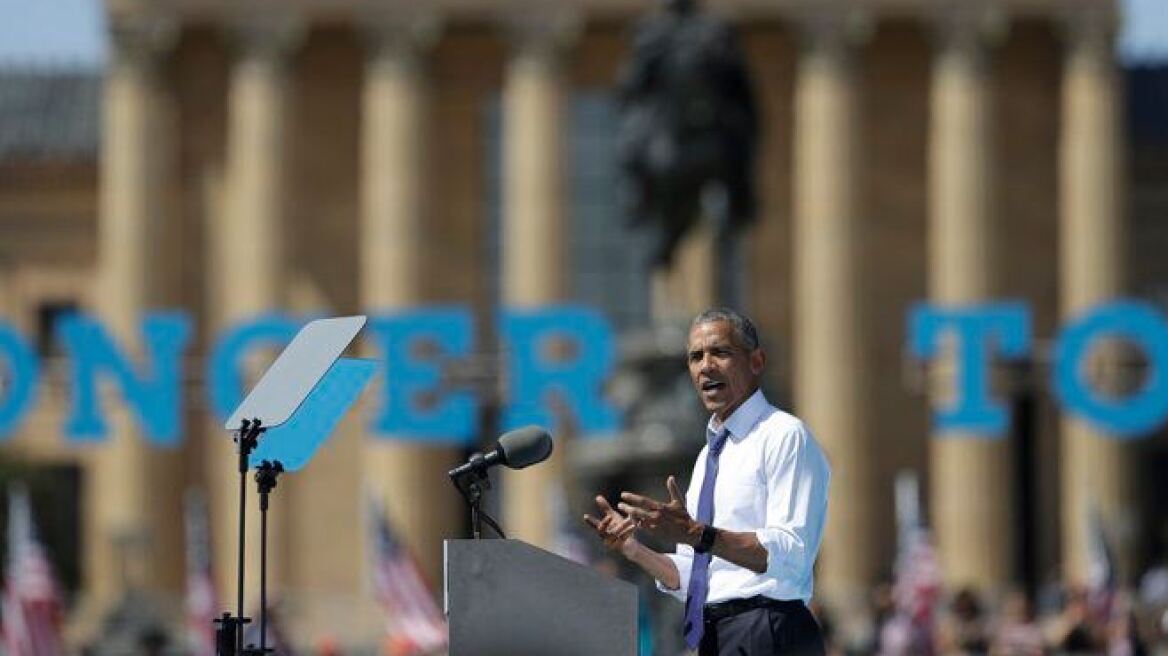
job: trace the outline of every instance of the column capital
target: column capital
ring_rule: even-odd
[[[152,11],[112,16],[107,27],[111,49],[111,59],[114,64],[152,64],[173,47],[177,40],[178,32],[178,22],[169,14]]]
[[[554,60],[564,51],[573,46],[583,32],[584,18],[579,11],[566,7],[556,7],[521,11],[517,9],[505,14],[499,22],[515,55],[534,57],[543,60]]]
[[[359,12],[357,27],[367,51],[373,61],[386,59],[413,62],[430,51],[439,41],[445,26],[443,16],[433,9],[386,9],[375,5]]]
[[[875,32],[876,24],[874,15],[860,3],[853,0],[805,0],[792,9],[792,17],[800,35],[803,48],[811,51],[841,54],[870,41]]]
[[[943,52],[958,52],[980,57],[986,48],[999,45],[1005,41],[1009,28],[1009,17],[1005,9],[995,2],[983,2],[971,0],[947,0],[932,7],[928,16],[936,46]]]
[[[1086,51],[1109,59],[1113,57],[1112,52],[1114,40],[1119,28],[1119,16],[1114,6],[1105,2],[1085,0],[1068,0],[1061,8],[1061,21],[1062,35],[1070,51],[1082,52]]]
[[[268,3],[249,3],[248,9],[235,14],[228,19],[229,34],[240,55],[246,59],[257,59],[265,61],[282,61],[302,40],[306,31],[306,25],[303,18],[284,9],[267,8],[251,6],[257,4],[265,5]]]

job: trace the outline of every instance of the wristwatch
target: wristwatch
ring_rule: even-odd
[[[702,554],[710,552],[714,545],[718,531],[714,526],[707,524],[703,528],[699,541],[694,547],[695,553]]]

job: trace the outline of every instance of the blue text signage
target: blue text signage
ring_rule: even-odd
[[[1123,300],[1096,306],[1068,322],[1056,337],[1052,354],[1051,388],[1065,411],[1093,425],[1103,433],[1116,438],[1132,438],[1148,434],[1168,422],[1168,323],[1160,312],[1146,303]],[[1009,421],[1008,409],[991,395],[989,373],[992,358],[1019,358],[1028,355],[1031,347],[1031,321],[1029,309],[1021,303],[991,303],[956,307],[919,305],[910,312],[908,324],[909,349],[915,357],[928,360],[939,356],[943,339],[953,339],[956,381],[952,403],[934,409],[933,423],[943,436],[946,431],[960,431],[995,438],[1005,434]],[[1139,349],[1148,364],[1141,388],[1125,397],[1115,397],[1093,387],[1087,377],[1086,359],[1094,348],[1104,339],[1120,339]]]
[[[183,410],[184,356],[193,336],[192,319],[185,313],[159,313],[147,315],[138,326],[142,358],[131,358],[99,321],[82,314],[66,317],[55,326],[56,337],[68,358],[69,409],[62,428],[68,439],[78,442],[100,441],[109,437],[101,391],[105,385],[117,390],[147,440],[161,446],[173,447],[183,440]],[[503,353],[501,367],[509,384],[502,413],[502,431],[533,422],[551,427],[557,423],[550,407],[566,408],[583,435],[609,433],[619,428],[620,416],[601,391],[616,363],[613,333],[605,318],[587,307],[558,306],[503,312],[499,325]],[[473,322],[469,311],[451,306],[372,315],[365,338],[379,355],[380,395],[370,429],[376,436],[402,440],[464,444],[475,440],[480,401],[467,389],[442,390],[440,363],[470,356],[474,345]],[[240,323],[221,333],[211,345],[204,372],[209,406],[222,422],[244,396],[243,361],[256,350],[287,345],[304,321],[274,313]],[[0,440],[11,436],[35,405],[41,373],[39,358],[27,340],[7,323],[0,323]],[[560,357],[549,343],[567,345]]]

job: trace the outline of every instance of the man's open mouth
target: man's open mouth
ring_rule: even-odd
[[[724,383],[717,381],[706,381],[701,384],[702,391],[709,391],[723,388],[725,385]]]

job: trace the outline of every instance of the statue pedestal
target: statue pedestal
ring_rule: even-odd
[[[718,304],[717,284],[719,263],[716,248],[715,232],[709,221],[700,221],[681,242],[675,254],[672,269],[657,268],[653,271],[651,285],[652,316],[655,323],[663,324],[686,322],[704,310]]]

